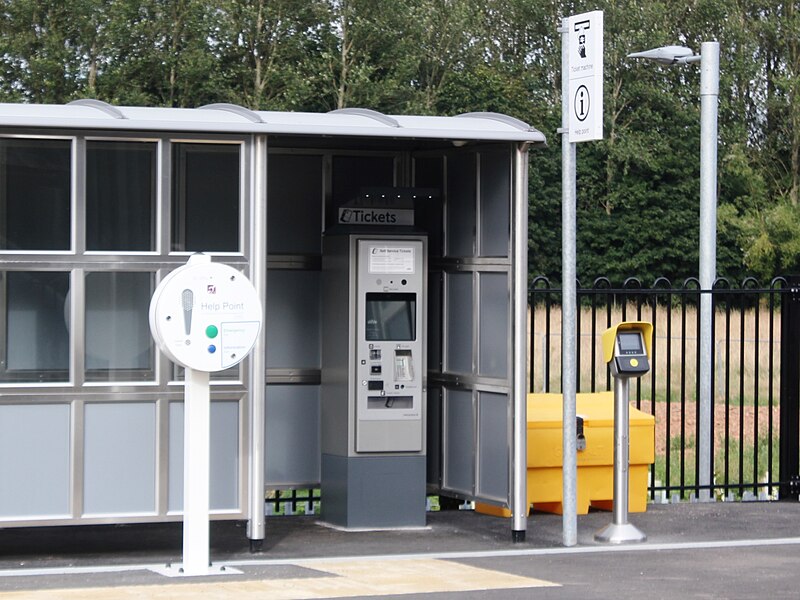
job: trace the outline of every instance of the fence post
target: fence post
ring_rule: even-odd
[[[797,342],[800,337],[800,276],[787,276],[787,281],[789,289],[788,293],[783,295],[781,305],[781,349],[779,451],[780,500],[798,500],[798,475],[800,475],[800,346]]]

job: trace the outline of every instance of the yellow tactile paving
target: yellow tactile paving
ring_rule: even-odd
[[[513,589],[556,586],[552,582],[473,567],[449,561],[414,559],[382,560],[316,561],[307,563],[298,561],[297,565],[321,572],[319,577],[263,580],[237,580],[233,577],[224,581],[185,583],[173,581],[168,584],[120,587],[57,589],[0,593],[0,600],[88,600],[111,599],[184,600],[202,598],[206,600],[243,600],[268,598],[272,600],[300,600],[324,598],[341,598],[499,589]]]

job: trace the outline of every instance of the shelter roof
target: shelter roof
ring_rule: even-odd
[[[541,132],[524,122],[504,114],[483,112],[453,116],[387,115],[367,109],[353,108],[337,110],[326,113],[255,111],[234,104],[216,104],[195,108],[120,107],[100,101],[85,99],[61,105],[27,104],[0,104],[0,127],[153,131],[204,133],[260,133],[285,136],[337,136],[382,139],[422,139],[460,141],[499,141],[545,143],[545,137]]]

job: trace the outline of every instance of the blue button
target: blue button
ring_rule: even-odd
[[[213,344],[208,346],[208,352],[212,354],[216,352],[217,349],[215,345],[214,346]]]

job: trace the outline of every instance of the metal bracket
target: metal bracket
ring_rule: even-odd
[[[576,450],[580,452],[586,450],[586,439],[584,433],[584,419],[580,416],[576,416]]]

